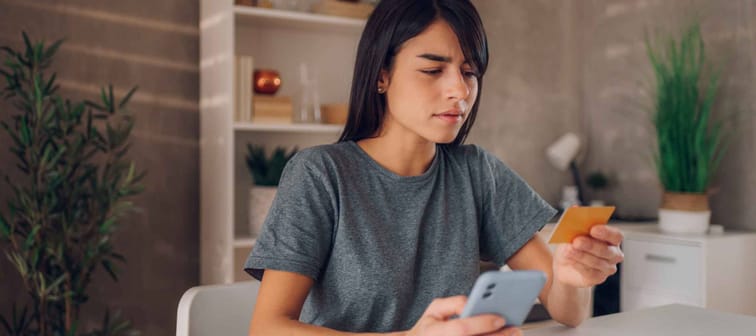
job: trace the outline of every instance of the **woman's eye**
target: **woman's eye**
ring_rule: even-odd
[[[425,70],[420,70],[422,73],[430,75],[436,75],[441,73],[441,70],[439,69],[429,69]]]
[[[477,73],[473,71],[463,71],[463,75],[466,77],[477,77]]]

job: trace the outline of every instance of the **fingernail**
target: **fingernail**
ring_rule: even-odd
[[[503,318],[499,318],[495,320],[494,325],[496,328],[500,328],[504,326],[506,322],[505,321]]]

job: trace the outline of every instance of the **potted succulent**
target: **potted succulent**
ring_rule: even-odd
[[[708,230],[711,212],[707,193],[713,176],[719,166],[730,139],[728,130],[731,126],[722,119],[713,117],[713,107],[719,83],[717,74],[707,75],[704,45],[699,24],[694,22],[678,39],[669,38],[655,44],[646,39],[647,53],[656,77],[652,120],[657,136],[656,150],[654,156],[657,173],[664,190],[661,206],[659,210],[659,223],[661,231],[672,233],[704,233]]]
[[[95,330],[83,323],[97,312],[82,310],[89,298],[88,289],[98,271],[106,271],[113,280],[117,280],[117,265],[125,260],[113,245],[113,237],[121,223],[121,218],[135,208],[128,199],[142,191],[141,179],[145,176],[128,157],[130,135],[134,125],[134,116],[126,108],[134,88],[119,100],[114,97],[112,86],[103,90],[98,101],[71,101],[59,95],[54,73],[50,75],[47,71],[62,40],[46,47],[42,42],[33,42],[23,33],[25,49],[18,51],[8,47],[1,47],[0,75],[5,82],[0,94],[15,110],[1,110],[0,130],[8,134],[10,140],[0,148],[14,153],[13,163],[3,166],[19,168],[12,178],[9,172],[1,172],[4,193],[8,191],[7,206],[0,206],[0,249],[21,279],[28,302],[13,302],[10,316],[0,316],[0,335],[124,335],[133,333],[129,321],[105,311],[102,325]],[[3,299],[3,305],[12,304]]]
[[[248,144],[247,149],[246,163],[252,178],[253,184],[250,190],[250,204],[249,215],[250,233],[253,237],[258,235],[272,203],[284,168],[297,151],[296,147],[287,153],[286,148],[276,147],[273,151],[270,156],[266,156],[265,150],[263,146]]]
[[[595,171],[588,175],[586,179],[586,183],[593,192],[593,198],[590,203],[591,206],[604,206],[606,203],[604,199],[603,191],[607,188],[609,184],[609,180],[607,176],[603,173],[599,171]]]

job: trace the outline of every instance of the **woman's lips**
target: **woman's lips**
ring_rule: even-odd
[[[443,113],[434,115],[435,118],[438,118],[443,121],[449,123],[454,124],[459,123],[463,121],[464,114],[463,114],[459,112],[447,112]]]

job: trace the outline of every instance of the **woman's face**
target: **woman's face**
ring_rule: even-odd
[[[410,141],[442,143],[450,143],[455,139],[461,127],[467,118],[477,96],[478,88],[477,70],[465,59],[456,34],[444,20],[435,20],[425,31],[404,43],[396,56],[390,73],[383,72],[378,86],[386,90],[387,111],[383,126],[384,134],[394,133]]]

